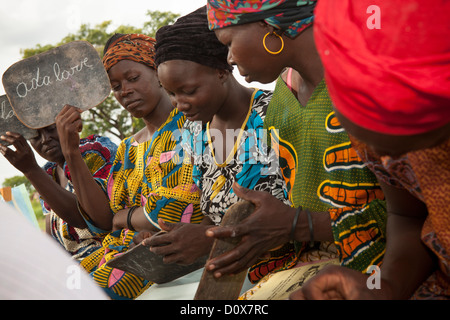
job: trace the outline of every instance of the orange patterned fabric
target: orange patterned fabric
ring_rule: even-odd
[[[428,210],[428,216],[426,221],[422,230],[422,240],[434,253],[438,257],[440,269],[433,277],[435,282],[428,280],[418,293],[416,293],[416,297],[423,298],[425,289],[431,293],[438,294],[442,296],[450,297],[450,187],[450,138],[445,142],[437,147],[409,153],[408,158],[422,192],[423,198]]]
[[[412,152],[398,159],[393,159],[386,156],[380,157],[370,152],[364,144],[352,137],[352,143],[368,166],[381,180],[390,185],[405,189],[417,198],[426,204],[428,211],[428,216],[422,228],[422,240],[439,259],[439,269],[429,277],[414,294],[413,299],[433,299],[450,297],[450,178],[450,139],[436,147]]]
[[[154,62],[155,55],[155,51],[154,47],[156,40],[148,36],[139,34],[128,34],[121,37],[111,44],[108,49],[103,58],[103,63],[106,70],[108,72],[112,66],[122,60],[130,60],[141,63],[151,68],[156,70],[156,66]]]

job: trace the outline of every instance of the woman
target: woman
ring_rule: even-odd
[[[326,77],[339,119],[344,127],[355,137],[354,143],[362,157],[379,178],[386,196],[388,213],[387,228],[388,232],[386,253],[379,275],[381,286],[380,290],[368,290],[366,284],[367,278],[341,268],[329,269],[309,283],[291,298],[396,299],[448,299],[450,295],[450,212],[449,207],[450,165],[450,46],[448,42],[449,26],[448,15],[450,4],[443,0],[424,7],[419,1],[403,1],[395,4],[395,8],[401,7],[405,10],[395,10],[392,4],[385,2],[376,7],[372,1],[340,1],[338,6],[332,1],[321,1],[317,9],[316,42],[326,70]],[[366,11],[369,6],[382,13],[381,20],[382,29],[376,30],[361,28],[368,18]],[[342,70],[346,72],[347,77],[342,77]]]
[[[134,299],[152,284],[148,281],[105,265],[106,262],[128,249],[136,232],[143,231],[159,231],[158,219],[171,222],[201,223],[199,204],[199,193],[192,180],[192,166],[183,163],[178,159],[184,155],[179,153],[178,143],[173,134],[183,126],[185,118],[171,103],[169,98],[158,82],[154,60],[154,39],[144,35],[114,35],[106,44],[103,62],[108,74],[114,95],[121,105],[128,110],[133,117],[143,118],[145,126],[142,130],[121,142],[108,179],[102,183],[108,197],[96,196],[100,189],[93,180],[83,173],[83,165],[77,151],[73,148],[78,138],[77,129],[80,125],[79,110],[73,107],[65,108],[61,117],[57,118],[58,131],[64,138],[63,149],[72,167],[78,169],[73,177],[85,190],[84,194],[78,193],[81,211],[92,228],[99,228],[92,217],[99,217],[99,211],[91,210],[102,201],[102,216],[113,213],[112,232],[106,236],[101,248],[82,261],[81,265],[92,274],[95,281],[114,299]]]
[[[37,130],[38,136],[29,140],[31,145],[40,156],[48,161],[41,169],[37,163],[33,152],[24,137],[17,133],[9,132],[1,138],[14,146],[15,151],[2,145],[0,147],[1,152],[10,163],[25,175],[40,195],[43,212],[46,217],[46,232],[59,242],[74,259],[80,261],[98,248],[102,240],[101,236],[91,231],[78,211],[76,197],[70,169],[61,148],[61,143],[55,124]],[[92,135],[78,141],[78,150],[82,159],[86,164],[87,174],[94,178],[105,179],[109,172],[117,150],[117,146],[107,138],[96,135]]]
[[[208,22],[220,41],[229,47],[229,62],[237,65],[241,74],[249,81],[269,82],[274,80],[289,66],[295,71],[289,77],[290,86],[280,77],[277,82],[265,121],[265,127],[271,131],[272,146],[279,150],[279,159],[288,187],[291,201],[297,209],[278,204],[266,194],[240,188],[234,189],[238,196],[253,202],[258,208],[245,224],[232,228],[219,228],[207,231],[211,237],[228,237],[233,234],[245,237],[236,250],[210,261],[206,267],[217,275],[239,271],[248,266],[253,256],[287,238],[291,232],[297,241],[300,263],[338,257],[342,265],[364,272],[371,265],[380,265],[384,251],[384,226],[385,216],[384,197],[374,176],[354,152],[347,134],[336,120],[323,76],[323,68],[314,44],[313,27],[315,1],[259,1],[256,5],[251,1],[222,1],[208,0]]]
[[[270,167],[276,160],[276,153],[267,149],[262,135],[263,123],[271,92],[243,87],[232,75],[232,68],[227,62],[227,48],[218,41],[213,32],[209,30],[205,6],[179,19],[175,24],[163,27],[157,31],[156,59],[159,79],[177,108],[186,115],[183,148],[192,159],[194,167],[193,179],[201,191],[201,210],[211,225],[219,225],[228,208],[239,200],[232,188],[234,180],[251,189],[268,191],[280,202],[289,205],[283,179],[277,166]],[[283,247],[271,252],[272,257],[261,260],[249,273],[250,280],[254,282],[269,272],[290,263],[293,258],[292,244],[287,239]],[[162,248],[155,247],[160,243],[168,242],[173,235],[169,235],[151,239],[148,243],[154,252],[165,255],[169,253],[169,246]],[[199,236],[198,247],[208,244],[203,252],[209,253],[212,243],[203,230]]]

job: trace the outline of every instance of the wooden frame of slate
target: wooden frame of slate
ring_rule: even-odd
[[[56,116],[66,104],[85,110],[95,107],[106,99],[111,91],[109,79],[98,53],[94,47],[87,41],[74,41],[20,61],[9,67],[3,75],[2,80],[5,91],[11,105],[20,121],[30,128],[38,129],[54,124]]]
[[[0,135],[4,135],[7,131],[19,133],[27,140],[36,137],[38,134],[37,130],[30,128],[26,126],[16,117],[13,109],[12,108],[6,95],[2,95],[0,98]],[[0,140],[0,143],[7,146],[10,145],[7,141]]]

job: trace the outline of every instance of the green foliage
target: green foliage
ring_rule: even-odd
[[[42,206],[39,199],[37,198],[32,198],[30,201],[33,209],[35,213],[37,219],[40,220],[44,218],[42,207]]]
[[[46,51],[57,46],[74,41],[81,40],[87,41],[95,47],[101,58],[103,55],[103,48],[107,40],[116,33],[142,33],[154,37],[157,30],[164,25],[173,23],[179,15],[171,12],[149,11],[146,13],[149,18],[141,28],[127,25],[122,25],[111,31],[112,21],[105,21],[92,27],[88,24],[82,24],[76,33],[68,35],[55,45],[43,45],[37,44],[35,48],[29,48],[21,50],[24,59]],[[112,94],[102,103],[98,106],[83,113],[83,130],[80,136],[85,137],[91,134],[98,134],[116,137],[121,140],[135,133],[144,127],[142,119],[133,119],[126,110],[121,107]]]
[[[3,187],[14,187],[19,185],[24,184],[28,193],[30,197],[30,202],[33,210],[36,216],[39,226],[41,230],[45,230],[45,217],[43,214],[43,210],[39,199],[38,194],[32,185],[25,176],[15,176],[10,178],[6,178],[3,183]]]
[[[166,25],[171,24],[179,17],[179,15],[174,13],[169,12],[153,11],[148,11],[146,15],[150,17],[149,21],[145,22],[144,25],[143,29],[143,33],[148,35],[154,37],[156,33],[159,28]]]
[[[28,58],[37,54],[45,52],[53,48],[54,48],[54,46],[49,44],[42,46],[39,44],[35,47],[37,48],[21,49],[20,52],[25,60],[25,58]]]
[[[29,194],[33,193],[35,191],[33,186],[32,185],[25,176],[12,176],[14,177],[6,178],[4,181],[2,185],[4,186],[2,187],[13,187],[18,186],[24,183],[27,190]]]

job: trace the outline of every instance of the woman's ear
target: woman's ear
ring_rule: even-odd
[[[263,21],[259,21],[260,26],[264,29],[264,34],[268,33],[277,32],[275,31],[279,30],[274,27],[270,25]]]
[[[230,71],[223,69],[217,69],[219,77],[219,78],[223,84],[224,83],[227,81],[230,74]]]

